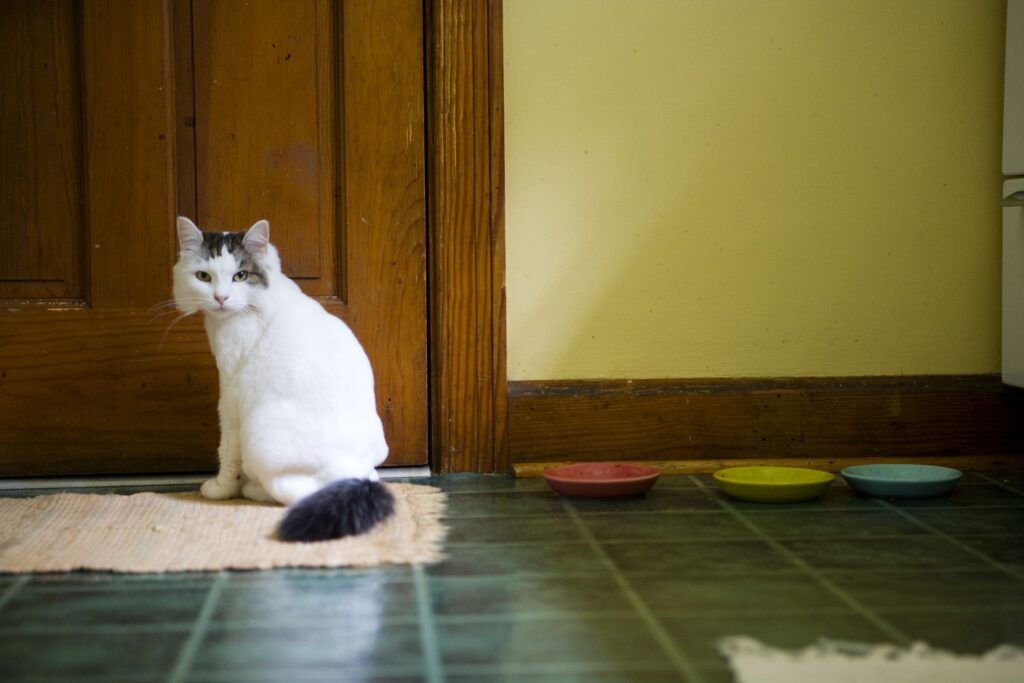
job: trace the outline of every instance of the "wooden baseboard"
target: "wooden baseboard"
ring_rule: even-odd
[[[779,461],[853,464],[857,462],[917,459],[993,457],[1008,462],[1024,456],[1024,392],[1006,387],[995,375],[831,378],[509,382],[509,461],[520,470],[524,464],[574,461],[631,460],[698,463],[693,471],[707,471],[727,463]]]

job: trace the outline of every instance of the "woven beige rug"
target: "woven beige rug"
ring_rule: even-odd
[[[300,544],[276,541],[274,531],[284,512],[284,507],[244,500],[208,501],[197,493],[142,493],[130,495],[59,494],[31,498],[0,498],[0,572],[50,572],[82,569],[124,572],[163,572],[290,567],[366,567],[386,564],[427,563],[442,560],[441,547],[446,530],[440,520],[446,496],[435,487],[391,482],[387,486],[395,497],[395,514],[365,535],[330,541]]]

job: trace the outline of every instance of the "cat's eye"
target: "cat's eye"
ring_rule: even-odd
[[[210,282],[211,278],[210,274],[204,271],[197,271],[195,275],[201,281],[206,282]]]
[[[233,277],[233,281],[238,282],[245,281],[248,277],[248,272],[243,270],[235,273]]]

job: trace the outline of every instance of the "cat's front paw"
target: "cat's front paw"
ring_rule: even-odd
[[[237,496],[240,490],[241,486],[240,482],[236,481],[229,486],[224,486],[219,479],[215,477],[208,480],[201,485],[201,493],[203,497],[213,500],[222,500],[232,498]]]

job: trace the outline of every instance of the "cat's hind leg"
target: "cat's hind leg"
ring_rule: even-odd
[[[250,479],[243,484],[241,491],[243,497],[250,500],[262,502],[277,502],[264,488],[256,479]]]
[[[303,474],[282,474],[272,478],[266,489],[274,499],[286,505],[291,505],[321,488],[323,484],[316,477]]]

